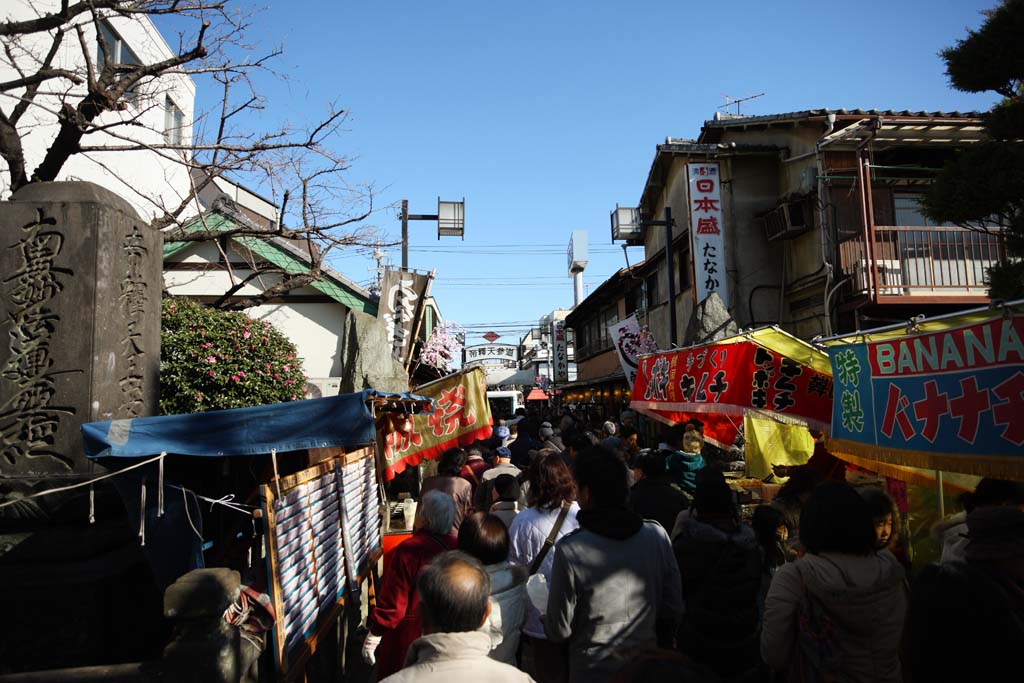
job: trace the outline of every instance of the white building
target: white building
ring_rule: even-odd
[[[179,155],[187,157],[188,153],[166,150],[93,152],[71,155],[56,180],[80,180],[94,182],[125,198],[147,221],[163,213],[162,207],[176,207],[188,195],[190,184],[187,167],[174,159]],[[122,121],[137,121],[140,125],[115,126],[108,132],[92,132],[83,137],[82,145],[99,146],[170,143],[191,146],[196,85],[188,75],[168,74],[143,80],[124,99],[124,110],[102,113],[93,123],[104,125]],[[85,86],[76,86],[61,78],[46,82],[36,97],[36,106],[30,106],[18,124],[26,159],[26,172],[31,176],[53,141],[59,128],[56,112],[64,101],[76,106],[85,91]],[[104,37],[118,63],[154,63],[176,55],[147,16],[112,16],[101,21]],[[53,43],[54,31],[3,39],[14,59],[13,65],[6,54],[0,55],[0,82],[17,79],[19,69],[34,74]],[[60,10],[61,0],[3,0],[0,4],[0,21],[25,20]],[[86,56],[74,30],[65,32],[52,66],[87,76]],[[96,63],[103,58],[97,31],[88,11],[73,21],[82,26],[90,61]],[[0,93],[0,111],[11,112],[23,91]],[[10,197],[10,177],[4,167],[0,176],[0,200]]]
[[[566,309],[556,309],[540,319],[537,326],[525,335],[520,342],[520,369],[537,378],[542,378],[542,383],[554,380],[552,333],[553,334],[553,321],[564,321],[571,311]],[[575,359],[574,338],[572,330],[567,329],[568,381],[575,381],[577,371]]]

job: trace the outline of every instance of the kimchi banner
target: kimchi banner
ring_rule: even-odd
[[[815,429],[825,429],[831,419],[833,390],[827,355],[776,328],[765,329],[714,343],[641,357],[631,399],[631,407],[655,419],[669,424],[684,423],[694,418],[702,421],[705,439],[723,448],[731,446],[735,441],[745,414],[753,411],[783,422],[799,424]]]
[[[383,461],[385,481],[389,481],[409,466],[416,466],[423,460],[436,458],[448,448],[470,445],[478,439],[491,437],[492,419],[486,395],[486,381],[483,369],[473,368],[418,387],[417,394],[434,400],[433,412],[400,418],[385,414],[378,420],[378,435]]]

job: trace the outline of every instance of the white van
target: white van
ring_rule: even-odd
[[[509,419],[514,416],[516,410],[525,406],[522,391],[515,390],[499,391],[495,390],[486,392],[487,399],[489,403],[491,411],[491,415],[496,424],[498,419]]]

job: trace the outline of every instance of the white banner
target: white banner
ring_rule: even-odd
[[[690,215],[690,224],[697,304],[702,303],[712,291],[718,293],[728,309],[729,299],[724,240],[724,222],[721,199],[719,163],[688,163]]]
[[[569,371],[567,347],[567,343],[565,331],[565,322],[560,320],[552,322],[553,330],[553,350],[552,355],[553,381],[557,383],[563,382],[567,382],[569,378]]]
[[[625,319],[609,325],[609,335],[616,349],[630,389],[632,389],[638,369],[638,359],[640,355],[656,352],[658,350],[653,338],[646,328],[641,329],[634,313]]]

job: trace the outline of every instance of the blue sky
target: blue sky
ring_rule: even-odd
[[[588,230],[592,254],[585,281],[591,289],[625,263],[620,249],[610,243],[608,213],[615,204],[636,205],[657,144],[667,137],[695,137],[727,96],[766,95],[745,105],[743,113],[765,114],[823,107],[964,111],[988,109],[994,98],[949,90],[938,51],[981,23],[979,12],[995,0],[866,0],[856,5],[783,0],[584,2],[276,1],[256,20],[250,37],[266,45],[282,42],[286,52],[277,66],[289,80],[263,79],[259,85],[270,101],[262,120],[313,121],[332,100],[352,112],[341,147],[355,158],[349,179],[376,184],[381,206],[407,198],[413,213],[434,213],[437,197],[466,200],[466,240],[438,239],[432,223],[412,223],[410,266],[439,273],[433,291],[446,318],[465,325],[488,324],[510,341],[522,327],[554,308],[572,306],[572,285],[566,274],[565,246],[572,230]],[[355,253],[332,263],[355,281],[369,281],[371,261]],[[387,210],[372,219],[394,239],[400,230],[395,212]],[[218,94],[201,82],[197,105],[209,106]],[[642,258],[642,250],[631,250],[631,260]]]

